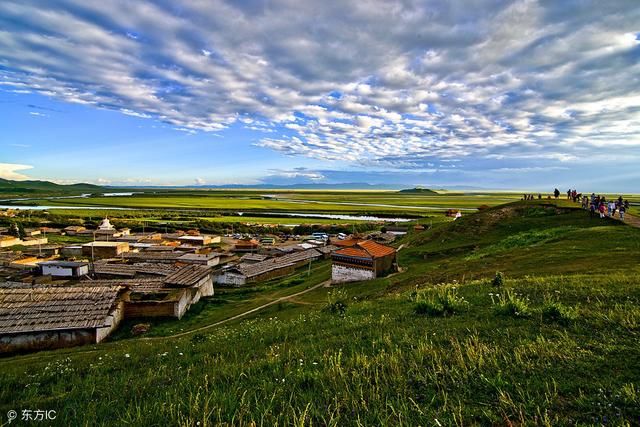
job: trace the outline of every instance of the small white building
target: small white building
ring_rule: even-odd
[[[42,270],[42,275],[49,275],[57,277],[80,277],[89,274],[89,264],[86,262],[60,261],[39,262],[38,265]]]
[[[181,262],[187,264],[193,264],[204,265],[210,267],[218,265],[220,261],[220,254],[213,252],[205,254],[191,253],[187,253],[177,258],[176,261]]]
[[[205,235],[185,235],[177,238],[177,240],[183,244],[198,246],[203,246],[207,245],[221,242],[221,236]]]

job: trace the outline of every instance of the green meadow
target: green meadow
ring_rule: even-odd
[[[166,191],[149,191],[131,196],[94,196],[86,198],[52,199],[42,199],[30,200],[22,203],[56,206],[88,206],[148,209],[166,208],[171,209],[205,209],[227,211],[321,212],[364,213],[399,213],[426,214],[433,211],[442,211],[450,208],[474,210],[483,205],[492,206],[520,199],[523,195],[512,193],[461,193],[423,194],[405,193],[394,191],[274,191],[236,190],[178,190]]]
[[[397,243],[402,272],[372,281],[319,288],[219,326],[208,325],[324,282],[330,275],[329,261],[315,263],[310,273],[302,268],[293,276],[242,289],[222,290],[202,301],[181,320],[155,320],[147,336],[132,338],[128,322],[109,341],[98,345],[0,359],[0,414],[14,408],[49,408],[58,411],[57,425],[466,425],[634,425],[640,422],[640,265],[640,230],[613,220],[590,219],[587,213],[566,203],[543,204],[536,201],[512,203],[481,211],[453,222],[437,223],[429,231],[413,232]]]

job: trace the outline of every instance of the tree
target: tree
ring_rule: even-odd
[[[26,233],[22,224],[23,223],[18,223],[14,221],[15,222],[12,222],[9,228],[9,234],[15,237],[22,239],[26,237]]]
[[[19,229],[17,224],[15,221],[11,223],[9,229],[9,234],[15,237],[19,237]]]
[[[18,236],[16,236],[23,240],[26,236],[26,233],[22,223],[18,223],[17,227],[18,231]]]

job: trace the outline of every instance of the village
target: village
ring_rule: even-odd
[[[0,354],[13,354],[102,342],[119,327],[123,320],[139,319],[140,323],[134,326],[136,334],[145,333],[150,325],[143,321],[155,318],[181,318],[202,299],[214,298],[215,289],[251,286],[292,275],[298,270],[310,269],[313,263],[323,260],[331,261],[331,284],[371,280],[397,271],[396,249],[390,246],[398,236],[407,233],[407,226],[388,226],[379,231],[350,235],[339,233],[335,235],[319,232],[306,236],[252,235],[229,234],[222,236],[202,233],[196,229],[167,232],[149,231],[134,232],[127,228],[116,228],[106,216],[95,229],[73,224],[60,229],[46,226],[36,228],[0,227]],[[51,236],[72,236],[89,240],[84,243],[62,244],[49,243]]]

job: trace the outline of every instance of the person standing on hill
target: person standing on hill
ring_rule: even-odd
[[[595,203],[591,203],[590,206],[590,218],[594,218],[595,217],[596,207]]]
[[[568,190],[567,191],[567,200],[570,200],[571,198],[572,190],[570,189]]]
[[[558,198],[560,194],[560,191],[556,188],[555,187],[554,194],[555,199],[559,199]]]
[[[620,218],[623,222],[624,220],[624,215],[626,211],[627,207],[626,208],[625,204],[620,204],[618,209]],[[628,207],[628,204],[627,205]]]
[[[616,205],[614,201],[612,199],[608,204],[608,215],[612,218],[615,214],[616,209]]]
[[[601,202],[598,209],[600,214],[600,219],[605,218],[605,214],[606,210],[605,203],[603,202]]]

